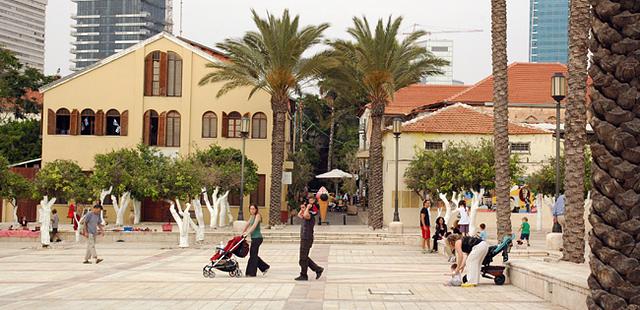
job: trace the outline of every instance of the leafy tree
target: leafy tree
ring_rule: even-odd
[[[299,206],[299,200],[304,193],[306,188],[311,180],[313,180],[315,174],[313,165],[310,162],[304,151],[301,151],[289,155],[294,164],[294,168],[292,172],[292,184],[290,184],[288,188],[289,192],[289,207],[296,210]]]
[[[144,170],[143,163],[136,149],[130,149],[125,148],[104,154],[96,154],[94,159],[95,163],[93,173],[91,177],[91,181],[94,188],[98,191],[112,187],[112,194],[118,196],[127,192],[131,192],[135,185],[136,177],[141,170]],[[144,197],[136,197],[140,199]]]
[[[553,157],[540,169],[527,177],[526,181],[532,191],[546,195],[555,195],[555,189],[556,178],[555,167],[555,157]],[[584,157],[584,164],[583,199],[591,188],[591,153],[588,148],[585,148]],[[560,156],[560,180],[564,180],[565,172],[565,160],[564,156]],[[560,191],[564,193],[564,182],[561,181],[560,186]]]
[[[10,163],[16,163],[41,157],[41,150],[40,127],[39,121],[35,120],[24,120],[20,121],[13,121],[0,125],[0,156],[4,156]]]
[[[202,166],[198,164],[189,158],[178,158],[165,166],[164,170],[165,176],[162,181],[160,196],[165,199],[180,199],[184,201],[189,201],[193,198],[198,196],[201,190],[202,186],[203,175]]]
[[[241,164],[242,154],[240,150],[229,148],[223,148],[217,145],[213,145],[205,150],[199,150],[191,157],[194,164],[201,167],[202,179],[202,184],[208,188],[220,187],[224,191],[228,190],[234,194],[239,194],[240,190],[241,172]],[[244,193],[250,193],[256,190],[259,180],[257,172],[257,165],[250,159],[245,156]]]
[[[51,198],[55,198],[69,200],[86,194],[85,190],[88,183],[86,175],[75,161],[65,160],[55,160],[44,165],[38,172],[35,179],[35,184],[36,192],[41,195],[45,195]]]
[[[240,87],[251,87],[249,97],[260,90],[270,94],[273,115],[272,142],[271,184],[269,204],[269,224],[274,225],[279,222],[282,182],[281,183],[285,148],[285,124],[290,102],[290,96],[304,84],[316,78],[326,65],[326,58],[321,54],[303,57],[304,53],[321,42],[323,32],[328,28],[328,24],[300,27],[298,15],[292,18],[286,9],[280,18],[271,14],[265,19],[261,18],[252,9],[253,19],[258,31],[249,31],[240,39],[228,39],[216,46],[228,57],[229,61],[207,64],[214,70],[200,80],[200,86],[209,83],[225,82],[217,94],[218,98],[233,89]]]
[[[32,183],[21,175],[12,172],[8,170],[8,161],[0,155],[0,199],[7,198],[14,208],[18,208],[17,201],[19,199],[32,197],[34,188]],[[13,199],[17,200],[14,205]]]

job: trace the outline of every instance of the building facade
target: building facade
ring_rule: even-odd
[[[569,0],[530,0],[530,21],[529,46],[530,50],[529,57],[529,62],[557,62],[566,64],[568,59],[568,32]]]
[[[460,84],[459,80],[454,82],[453,75],[453,40],[435,39],[428,39],[425,44],[427,49],[435,56],[439,58],[443,59],[449,62],[449,65],[441,67],[443,74],[430,76],[422,79],[422,83],[433,84],[440,84],[445,85]]]
[[[244,207],[247,215],[249,203],[257,204],[266,217],[271,180],[271,142],[272,114],[269,95],[258,91],[251,99],[247,99],[251,88],[236,89],[219,98],[215,97],[222,84],[218,83],[198,86],[198,82],[210,69],[205,65],[212,62],[226,61],[224,57],[213,50],[188,40],[175,37],[167,33],[161,33],[109,57],[82,71],[77,72],[42,88],[44,95],[42,165],[57,159],[75,160],[84,170],[89,171],[94,167],[94,155],[122,148],[130,148],[142,143],[156,147],[162,153],[173,157],[186,155],[214,144],[223,147],[241,148],[240,119],[245,115],[251,118],[251,128],[246,144],[246,156],[257,164],[260,181],[257,192],[247,194]],[[166,205],[143,200],[142,221],[165,221],[171,218]],[[238,203],[230,199],[233,211],[237,212]],[[108,206],[109,218],[114,218],[113,209]]]
[[[45,15],[47,0],[0,0],[0,46],[13,52],[21,63],[27,66],[43,71],[44,67],[45,29]]]
[[[77,12],[72,17],[76,22],[71,33],[75,38],[71,52],[75,55],[71,69],[75,71],[81,70],[100,60],[125,49],[135,44],[163,31],[171,31],[170,0],[76,0]]]

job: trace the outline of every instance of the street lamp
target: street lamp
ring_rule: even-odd
[[[393,222],[400,222],[398,209],[399,201],[398,175],[399,171],[399,137],[401,133],[402,120],[399,118],[395,118],[393,121],[393,132],[395,139],[395,192],[394,211],[394,215]]]
[[[244,116],[241,120],[240,132],[242,139],[242,147],[241,152],[242,156],[241,161],[241,172],[240,195],[240,205],[238,213],[238,221],[244,221],[243,211],[244,201],[244,176],[245,150],[246,140],[249,134],[250,120],[248,116]]]
[[[561,107],[560,102],[566,97],[567,93],[567,83],[566,78],[563,73],[557,73],[552,76],[551,81],[551,96],[556,102],[556,172],[555,196],[556,200],[559,196],[560,190],[560,109]]]

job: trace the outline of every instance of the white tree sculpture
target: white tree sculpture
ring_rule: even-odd
[[[536,230],[541,232],[542,228],[542,223],[543,203],[543,195],[541,194],[537,194],[536,197],[535,201],[536,211]]]
[[[12,198],[9,202],[12,206],[13,210],[13,214],[14,224],[19,224],[19,219],[17,214],[18,208],[17,202],[15,198]]]
[[[469,235],[471,235],[475,234],[476,230],[476,224],[475,222],[478,210],[482,201],[483,195],[484,197],[485,189],[481,187],[480,192],[476,192],[475,190],[471,190],[473,194],[473,198],[472,198],[470,214],[469,216],[470,220],[469,231]]]
[[[112,192],[113,187],[111,185],[110,188],[107,190],[102,190],[100,196],[100,205],[104,206],[104,201],[107,196]],[[101,210],[101,225],[105,226],[106,224],[105,220],[104,219],[104,210],[105,209]]]
[[[124,215],[130,201],[130,192],[125,192],[120,196],[120,200],[118,201],[115,195],[111,195],[112,203],[116,216],[116,221],[115,225],[118,226],[122,226],[124,223]]]
[[[217,201],[219,206],[219,221],[218,223],[219,227],[223,227],[227,226],[227,214],[229,207],[228,199],[229,191],[226,191],[224,195],[220,196]]]
[[[48,199],[48,195],[47,197],[46,194],[40,202],[40,213],[39,218],[41,225],[40,231],[41,233],[41,244],[46,247],[50,244],[50,234],[49,230],[51,225],[50,226],[51,216],[51,209],[57,198]]]
[[[448,199],[447,200],[447,195],[444,193],[439,193],[439,195],[440,199],[444,202],[445,208],[445,213],[444,217],[445,225],[448,226],[449,224],[449,220],[451,216],[451,212],[452,212],[450,203]]]
[[[190,219],[188,210],[190,206],[189,202],[186,205],[185,210],[180,209],[179,201],[176,198],[176,201],[168,200],[166,201],[170,203],[170,210],[171,214],[177,225],[180,234],[179,241],[179,247],[184,248],[189,247],[189,235],[188,237],[190,222],[189,224]],[[182,219],[176,211],[176,203],[178,203],[178,208],[182,217]]]
[[[437,213],[436,219],[442,216],[442,208],[438,208]]]
[[[141,217],[141,201],[138,200],[134,198],[132,198],[131,201],[133,207],[134,213],[134,220],[133,224],[135,225],[140,223]]]
[[[206,188],[203,188],[203,196],[206,206],[209,211],[210,217],[210,228],[217,228],[218,226],[218,216],[219,211],[218,194],[219,189],[220,188],[216,187],[212,195],[213,206],[212,206],[210,201],[209,200]]]
[[[199,200],[200,199],[194,199],[192,200],[192,204],[194,207],[194,211],[196,216],[197,224],[195,228],[196,234],[196,241],[201,242],[205,241],[204,240],[205,232],[205,226],[204,215],[202,210],[202,206]],[[206,192],[205,194],[204,192],[205,196],[206,198]]]

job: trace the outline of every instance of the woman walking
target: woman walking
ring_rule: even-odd
[[[473,287],[479,284],[481,273],[481,264],[488,251],[488,244],[484,241],[476,237],[462,236],[458,234],[452,234],[447,237],[447,243],[449,247],[455,251],[456,261],[457,267],[454,273],[462,273],[466,266],[467,283],[462,284],[462,287]]]
[[[258,268],[265,275],[269,269],[271,267],[261,259],[258,254],[259,252],[259,248],[263,241],[263,237],[260,230],[261,216],[258,211],[258,208],[254,205],[250,205],[249,209],[250,213],[250,219],[243,231],[242,235],[245,236],[249,235],[251,237],[250,254],[245,274],[248,277],[255,277]]]
[[[458,226],[460,232],[465,236],[468,236],[470,220],[465,200],[461,200],[458,205],[457,211],[458,211],[460,215],[460,219],[458,223],[459,228]]]
[[[447,227],[444,221],[444,217],[439,217],[436,219],[435,226],[435,230],[433,236],[433,247],[432,252],[437,253],[438,251],[438,240],[440,240],[444,238],[447,232]]]

